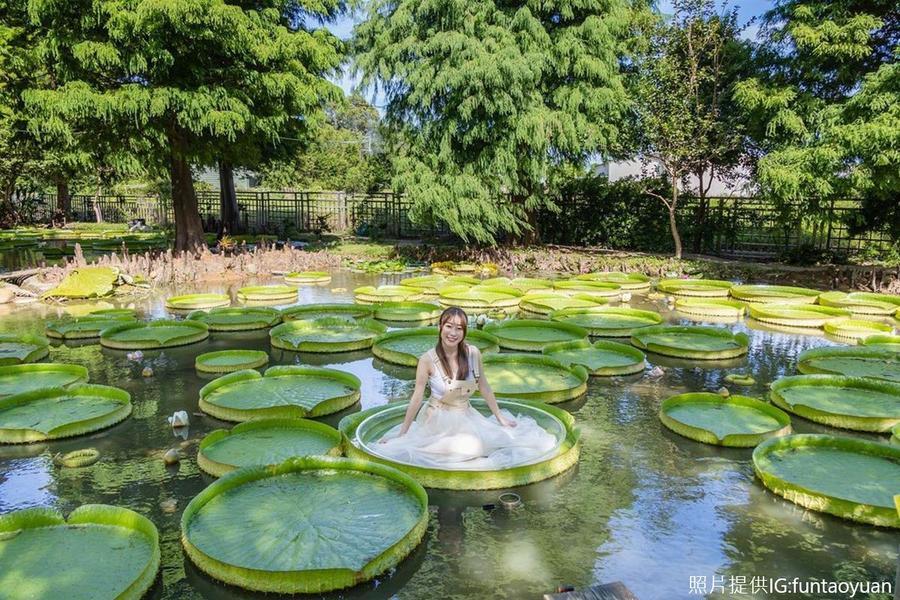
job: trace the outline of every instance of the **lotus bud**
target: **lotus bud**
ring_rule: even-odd
[[[662,377],[665,373],[664,369],[658,366],[654,366],[648,373],[648,377],[653,378],[657,378]]]
[[[718,394],[724,398],[728,398],[731,395],[729,390],[723,386],[717,392]]]
[[[142,376],[146,378],[153,377],[154,373],[152,368],[150,367],[146,367],[141,371]]]
[[[182,410],[176,412],[171,416],[167,418],[168,421],[171,426],[176,428],[180,427],[184,427],[189,425],[189,417],[187,412]]]
[[[632,299],[632,295],[631,292],[625,292],[621,294],[621,301],[626,303],[630,301]]]
[[[163,459],[166,465],[172,465],[176,464],[180,462],[180,453],[178,449],[171,449],[167,450],[163,457]]]

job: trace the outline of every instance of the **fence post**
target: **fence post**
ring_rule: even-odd
[[[834,217],[834,198],[832,198],[829,204],[829,208],[827,217],[828,221],[827,226],[827,231],[825,248],[826,252],[831,250],[832,232],[832,225]]]

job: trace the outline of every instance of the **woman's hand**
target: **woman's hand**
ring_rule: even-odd
[[[378,443],[383,444],[391,440],[396,439],[402,437],[407,432],[403,431],[402,431],[395,435],[386,435],[381,438]]]
[[[509,418],[505,418],[499,414],[497,418],[502,426],[513,428],[517,426],[517,422],[513,419]]]

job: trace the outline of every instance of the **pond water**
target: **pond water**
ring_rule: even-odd
[[[676,393],[719,389],[729,371],[750,371],[758,382],[750,388],[729,387],[732,391],[763,398],[767,383],[795,372],[795,357],[806,348],[833,343],[823,337],[750,329],[747,322],[726,326],[751,335],[749,356],[714,364],[648,355],[649,363],[666,368],[659,380],[642,375],[616,378],[591,378],[586,396],[560,406],[574,414],[584,441],[578,466],[553,479],[517,489],[525,504],[513,510],[501,509],[498,497],[505,489],[486,492],[429,491],[431,518],[424,542],[390,574],[328,598],[538,598],[564,584],[581,588],[601,582],[623,581],[640,600],[691,598],[773,598],[750,588],[755,577],[840,581],[894,581],[899,537],[895,531],[856,524],[799,507],[771,493],[754,478],[750,450],[716,448],[682,438],[663,427],[656,415],[661,401]],[[194,359],[199,353],[230,348],[269,350],[272,364],[309,364],[336,367],[362,379],[362,408],[409,397],[415,369],[388,365],[367,352],[321,355],[291,353],[270,348],[266,331],[229,334],[213,333],[207,341],[178,348],[145,352],[142,364],[129,361],[125,352],[103,348],[97,343],[55,345],[48,360],[86,365],[92,382],[125,388],[132,396],[134,415],[121,424],[95,434],[51,443],[0,447],[0,513],[33,506],[53,506],[66,513],[84,503],[107,503],[131,508],[153,519],[161,534],[162,569],[150,598],[266,598],[218,583],[197,570],[181,551],[179,523],[181,512],[191,498],[214,480],[195,466],[196,445],[207,432],[231,425],[206,416],[192,416],[186,439],[173,433],[165,418],[178,410],[197,411],[199,389],[210,380],[195,373]],[[400,277],[363,275],[340,272],[327,287],[301,287],[301,302],[351,301],[353,287],[397,282]],[[0,308],[0,330],[42,333],[42,319],[61,314],[60,308],[36,305]],[[52,454],[92,446],[103,452],[101,461],[85,469],[61,469],[53,465]],[[146,317],[167,317],[162,293],[129,304]],[[184,442],[186,460],[167,468],[158,456]],[[661,310],[668,322],[685,322],[659,304],[634,297],[631,307]],[[839,432],[793,417],[795,432]],[[178,293],[230,291],[228,286],[210,285],[191,289],[180,287]],[[361,405],[320,420],[333,425]],[[174,513],[160,507],[173,499],[178,503]],[[153,367],[154,377],[141,377],[143,366]],[[885,436],[845,433],[885,441]]]

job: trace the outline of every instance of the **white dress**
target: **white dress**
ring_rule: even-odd
[[[533,463],[551,456],[558,445],[557,437],[546,431],[530,416],[514,416],[508,410],[500,409],[504,418],[517,421],[516,427],[507,427],[499,424],[493,415],[486,417],[470,405],[469,398],[477,390],[479,349],[468,344],[469,374],[467,380],[453,380],[445,373],[435,350],[429,350],[428,355],[433,363],[433,372],[429,380],[431,395],[423,404],[406,434],[398,437],[401,423],[384,434],[387,441],[370,445],[371,449],[384,457],[399,462],[451,470],[493,470]]]

